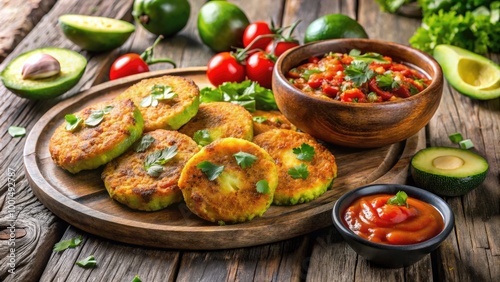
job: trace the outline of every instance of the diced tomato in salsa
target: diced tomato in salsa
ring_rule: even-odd
[[[424,90],[432,82],[425,75],[402,63],[394,62],[392,58],[371,52],[362,54],[357,50],[352,50],[349,54],[333,53],[325,54],[322,58],[312,57],[305,63],[292,69],[288,72],[287,77],[294,86],[306,93],[313,96],[324,96],[344,102],[367,103],[390,101],[407,98]]]

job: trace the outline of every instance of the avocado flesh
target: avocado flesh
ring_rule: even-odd
[[[430,147],[417,152],[411,162],[411,172],[414,180],[417,185],[436,194],[444,196],[460,196],[472,190],[481,184],[486,177],[488,169],[488,163],[484,158],[468,150],[455,148],[441,147]]]
[[[443,44],[436,46],[434,53],[434,57],[442,67],[444,75],[449,83],[456,89],[463,94],[476,99],[483,100],[488,100],[500,97],[500,66],[487,58],[459,47]]]

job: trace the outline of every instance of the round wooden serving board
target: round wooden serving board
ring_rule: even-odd
[[[187,249],[224,249],[258,245],[282,240],[305,234],[332,224],[331,210],[336,200],[346,191],[371,183],[405,183],[409,162],[412,155],[426,144],[423,131],[402,142],[377,149],[353,149],[327,145],[335,155],[338,167],[338,176],[331,189],[320,197],[308,203],[291,206],[271,206],[262,217],[246,223],[221,226],[200,219],[189,211],[183,203],[155,212],[142,212],[132,210],[110,199],[105,189],[100,176],[102,169],[81,172],[75,175],[66,172],[53,163],[48,150],[49,141],[56,127],[64,122],[64,116],[100,101],[111,99],[128,87],[144,78],[155,77],[167,74],[188,77],[194,80],[200,88],[211,86],[206,77],[204,67],[150,72],[104,83],[90,89],[55,106],[38,121],[27,138],[24,153],[24,163],[27,177],[33,191],[40,201],[56,215],[74,226],[90,233],[113,240],[132,244],[164,248]]]

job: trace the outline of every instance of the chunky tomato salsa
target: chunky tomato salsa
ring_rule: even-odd
[[[363,54],[358,50],[354,49],[348,54],[332,53],[325,54],[322,58],[316,57],[309,58],[308,62],[292,69],[287,73],[287,77],[294,86],[306,93],[313,96],[326,97],[344,102],[367,103],[389,101],[406,98],[416,94],[427,88],[431,81],[425,76],[407,65],[395,62],[390,57],[371,52]]]
[[[399,245],[415,244],[429,239],[440,233],[444,227],[444,222],[440,213],[431,205],[416,199],[410,198],[405,199],[404,204],[394,202],[394,199],[400,197],[400,191],[396,196],[384,194],[371,195],[360,198],[347,208],[343,215],[344,224],[359,236],[370,241],[384,244]]]

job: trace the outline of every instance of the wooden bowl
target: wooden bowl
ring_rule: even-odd
[[[315,42],[297,47],[281,55],[277,61],[273,73],[272,88],[279,108],[285,116],[301,130],[319,139],[334,144],[358,148],[371,148],[380,147],[402,141],[414,135],[426,125],[433,116],[439,105],[443,87],[443,78],[442,71],[438,63],[430,56],[414,48],[390,42],[370,39],[335,39]],[[321,99],[307,95],[289,83],[285,76],[289,70],[300,65],[312,56],[322,56],[329,52],[349,53],[353,49],[359,49],[362,53],[373,52],[392,57],[395,62],[401,62],[417,69],[432,79],[432,83],[423,91],[408,98],[378,103],[359,103],[343,102],[331,99]]]

